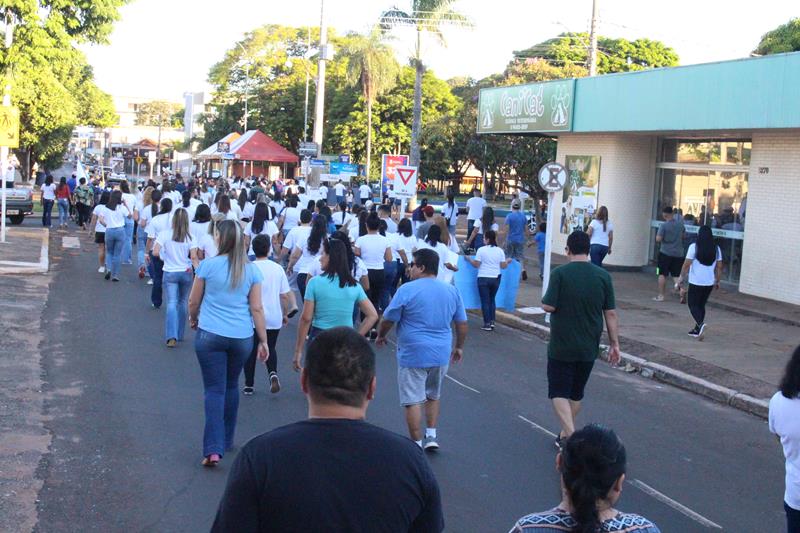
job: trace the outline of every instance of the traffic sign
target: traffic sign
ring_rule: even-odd
[[[135,160],[137,164],[141,164],[143,162],[143,158],[140,156],[136,156]]]
[[[148,154],[148,160],[150,164],[152,164],[156,162],[156,152],[154,151],[148,151],[147,156]]]
[[[230,143],[228,142],[223,142],[221,141],[217,143],[217,151],[224,154],[229,152],[230,150]]]
[[[538,176],[541,187],[547,192],[554,193],[563,189],[566,183],[567,177],[567,171],[562,165],[556,162],[549,162],[540,169]]]
[[[319,145],[314,142],[301,142],[298,149],[299,155],[304,156],[310,156],[312,157],[318,155]]]
[[[418,167],[414,166],[398,166],[394,168],[395,175],[394,184],[394,191],[397,197],[404,198],[409,198],[415,196],[417,191]]]
[[[337,157],[339,157],[339,162],[341,163],[350,164],[351,158],[349,154],[341,154]]]
[[[18,148],[19,144],[19,111],[17,107],[4,106],[0,106],[0,146],[12,148]]]

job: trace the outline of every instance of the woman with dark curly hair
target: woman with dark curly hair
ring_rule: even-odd
[[[800,533],[800,347],[796,348],[787,365],[778,391],[769,402],[769,430],[779,438],[782,445],[785,458],[786,475],[785,480],[784,508],[787,516],[787,533]]]

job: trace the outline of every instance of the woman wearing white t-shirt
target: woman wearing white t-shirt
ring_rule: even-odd
[[[393,251],[399,256],[398,269],[401,279],[401,283],[405,283],[409,281],[408,272],[412,258],[412,254],[418,243],[417,239],[414,235],[411,221],[404,217],[398,223],[398,229],[393,242]]]
[[[148,186],[141,194],[137,195],[136,206],[136,229],[137,251],[137,264],[140,279],[144,278],[146,270],[145,256],[146,244],[146,227],[147,223],[152,217],[152,195],[156,190],[152,187]],[[157,214],[157,204],[155,208]]]
[[[769,403],[769,430],[778,437],[782,445],[785,458],[785,481],[784,508],[787,518],[787,532],[792,533],[800,532],[800,347],[796,348],[787,365],[778,391],[771,399]]]
[[[418,240],[414,250],[427,248],[435,251],[439,257],[439,266],[437,274],[437,279],[449,284],[452,282],[454,272],[458,271],[457,262],[458,255],[452,252],[441,240],[443,237],[443,232],[440,226],[434,225],[429,228],[426,240]]]
[[[108,203],[98,211],[98,219],[106,228],[105,236],[106,254],[106,269],[105,280],[111,279],[117,283],[119,280],[119,273],[121,264],[125,238],[125,220],[129,217],[130,213],[122,202],[122,191],[116,190],[111,193]]]
[[[210,233],[210,226],[212,223],[212,218],[209,206],[202,204],[195,210],[194,218],[190,218],[190,232],[195,241],[199,243],[199,241],[202,236]]]
[[[290,230],[297,226],[300,220],[302,209],[297,207],[297,200],[295,196],[287,197],[286,206],[280,213],[280,219],[278,225],[282,232],[284,238],[286,237]]]
[[[613,234],[613,226],[608,217],[608,211],[606,206],[601,206],[589,226],[587,232],[590,238],[590,259],[593,264],[601,267],[605,256],[612,254]]]
[[[185,209],[179,209],[173,214],[171,228],[160,232],[157,236],[153,255],[160,258],[163,262],[163,283],[167,301],[165,320],[165,339],[168,347],[174,347],[178,341],[183,341],[188,309],[188,299],[193,280],[193,267],[198,267],[197,246],[190,232],[188,215]]]
[[[370,287],[368,296],[372,304],[380,312],[380,299],[385,283],[384,263],[392,260],[392,255],[390,242],[386,237],[379,234],[380,219],[376,213],[372,212],[366,218],[366,224],[367,234],[359,237],[355,242],[354,252],[356,256],[361,257],[367,267]],[[376,336],[378,334],[373,330]]]
[[[696,323],[694,328],[687,334],[702,341],[706,332],[705,315],[705,307],[708,299],[713,289],[718,288],[722,270],[722,256],[720,248],[715,244],[711,228],[706,225],[699,228],[696,242],[689,246],[680,277],[675,281],[678,286],[688,276],[688,307]]]
[[[103,209],[110,199],[110,191],[103,191],[100,197],[98,204],[94,207],[89,227],[93,229],[93,235],[94,241],[98,246],[98,258],[99,264],[98,273],[106,273],[106,257],[105,236],[106,228],[99,220],[99,212]]]
[[[273,221],[269,219],[270,209],[266,203],[258,203],[255,208],[252,221],[248,222],[244,230],[245,241],[248,248],[248,254],[251,260],[254,260],[255,256],[252,246],[252,240],[259,235],[266,235],[270,242],[270,250],[268,255],[273,255],[274,245],[273,241],[275,236],[280,232]]]
[[[208,227],[208,231],[197,238],[196,237],[198,258],[201,261],[218,256],[218,244],[220,223],[225,220],[224,216],[218,214],[213,216],[211,221]]]
[[[297,273],[297,286],[303,299],[305,296],[305,291],[309,272],[313,262],[322,252],[323,241],[327,238],[327,219],[323,215],[319,215],[311,222],[311,230],[307,239],[298,242],[294,245],[287,268],[288,273],[296,269]]]
[[[53,182],[52,176],[47,175],[45,182],[41,187],[41,203],[43,207],[42,224],[45,227],[51,227],[52,210],[56,199],[56,186]]]
[[[481,306],[484,324],[481,329],[488,331],[494,330],[496,310],[495,299],[499,288],[501,276],[501,270],[506,268],[509,263],[502,248],[498,247],[496,241],[496,232],[491,230],[483,234],[486,244],[478,249],[474,259],[465,257],[468,262],[478,269],[477,284],[481,302]]]
[[[467,248],[473,248],[477,249],[483,246],[484,242],[484,230],[490,230],[496,233],[499,229],[499,226],[495,222],[494,212],[492,207],[486,206],[483,211],[482,217],[474,222],[472,233],[467,240],[465,244]]]
[[[122,254],[122,259],[124,264],[132,264],[132,244],[136,213],[136,205],[137,203],[135,195],[130,192],[130,188],[126,179],[120,183],[120,189],[122,193],[122,201],[130,214],[125,220],[124,231],[125,229],[125,241]]]

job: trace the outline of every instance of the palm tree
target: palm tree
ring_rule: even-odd
[[[395,86],[399,72],[399,66],[395,58],[393,50],[386,43],[384,34],[376,28],[366,36],[355,36],[345,49],[345,55],[349,57],[346,74],[347,82],[351,87],[360,86],[365,103],[367,120],[366,157],[366,175],[368,181],[370,176],[372,129],[372,107],[377,98],[390,90]]]
[[[410,165],[418,167],[420,160],[421,107],[422,91],[422,79],[424,72],[424,66],[422,61],[421,40],[423,33],[427,33],[434,37],[443,47],[447,45],[442,31],[445,25],[466,26],[472,26],[466,17],[452,9],[457,0],[411,0],[411,11],[404,11],[395,7],[383,13],[380,19],[380,24],[383,29],[387,30],[397,27],[413,27],[416,31],[415,48],[411,62],[416,70],[410,158]]]

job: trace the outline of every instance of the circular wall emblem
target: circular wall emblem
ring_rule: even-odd
[[[563,189],[566,183],[567,177],[567,172],[563,165],[556,162],[549,162],[540,169],[538,176],[540,185],[545,191],[552,192],[557,192]]]

